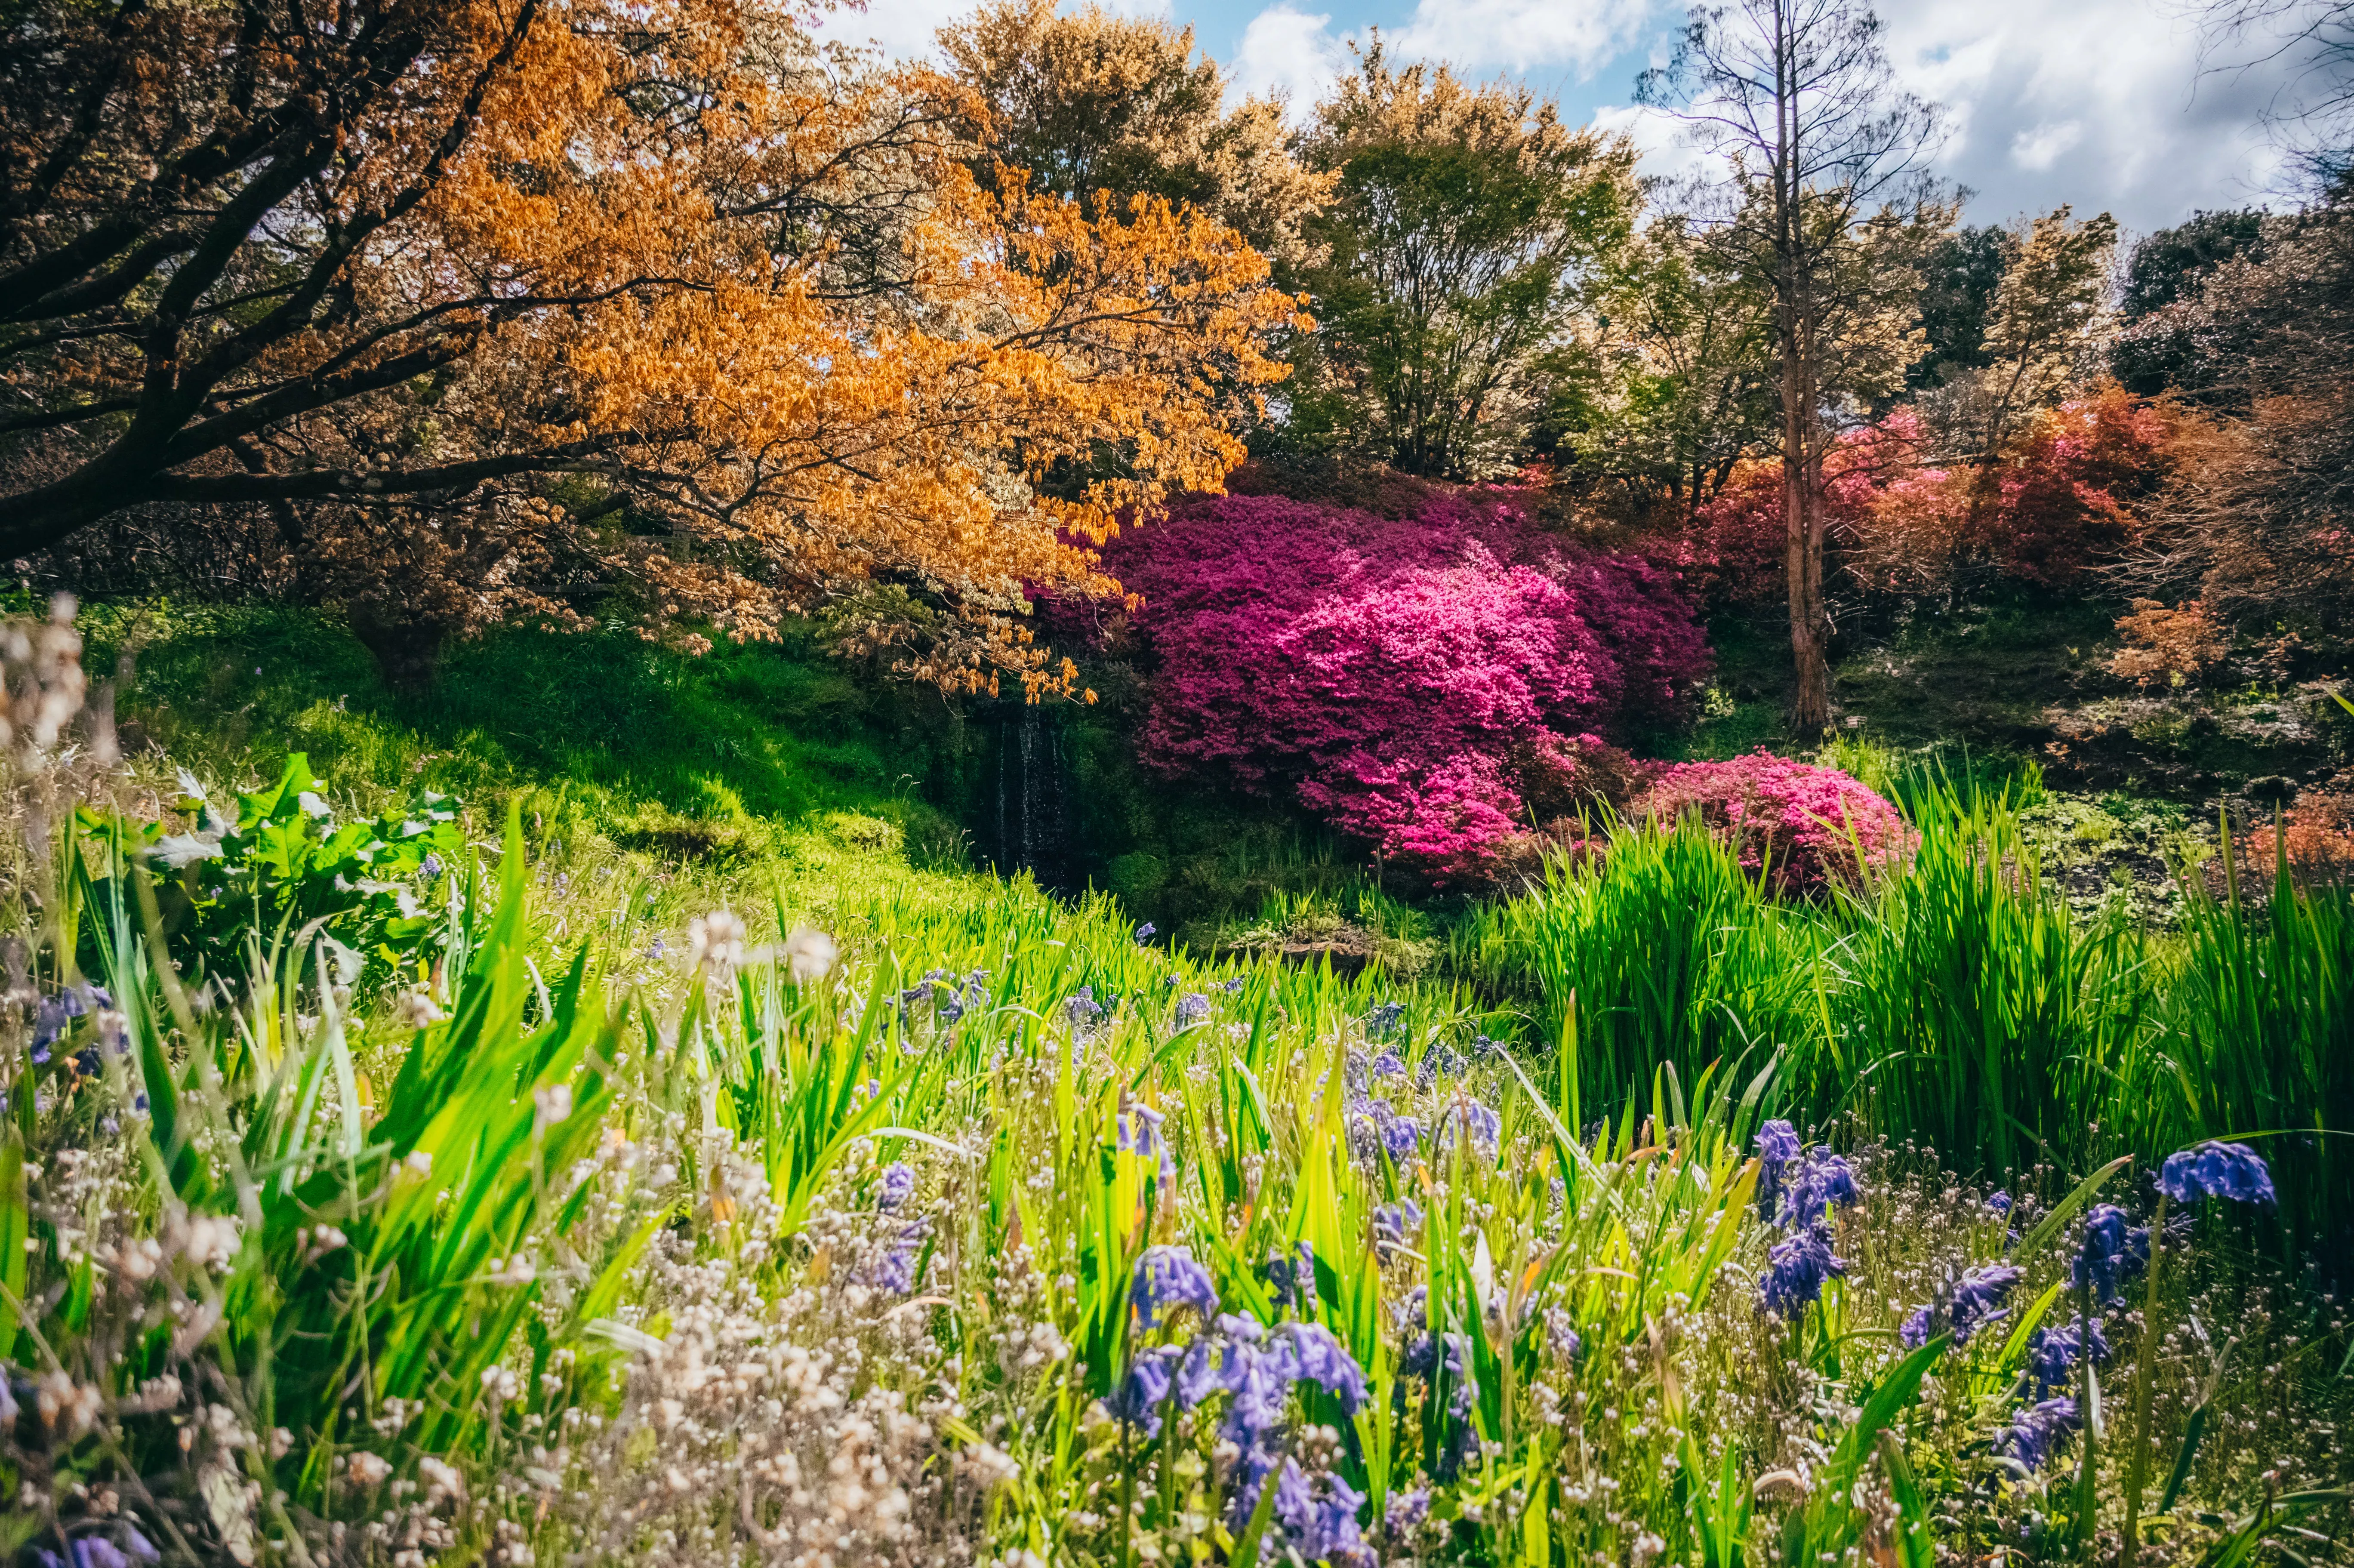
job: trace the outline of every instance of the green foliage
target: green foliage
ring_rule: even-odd
[[[1340,175],[1331,206],[1306,225],[1327,256],[1305,273],[1320,328],[1306,354],[1286,438],[1310,450],[1340,448],[1369,451],[1411,473],[1453,478],[1484,478],[1513,468],[1536,407],[1538,362],[1567,324],[1602,254],[1628,238],[1637,204],[1628,146],[1560,123],[1556,105],[1504,83],[1472,88],[1442,68],[1394,67],[1376,41],[1320,111],[1309,144],[1311,162]]]
[[[404,810],[339,825],[305,755],[294,753],[273,786],[239,795],[234,819],[218,817],[196,778],[181,772],[182,810],[196,820],[187,832],[171,832],[166,822],[134,823],[83,810],[80,827],[119,868],[111,897],[128,897],[118,884],[134,863],[172,876],[162,905],[183,968],[196,981],[239,972],[250,944],[302,952],[323,932],[337,954],[346,987],[366,976],[379,982],[410,959],[435,922],[424,904],[446,867],[458,863],[464,842],[455,802],[427,790]]]

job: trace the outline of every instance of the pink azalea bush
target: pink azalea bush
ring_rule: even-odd
[[[1661,768],[1634,800],[1631,814],[1664,824],[1691,813],[1738,845],[1744,867],[1765,872],[1776,892],[1795,894],[1819,893],[1834,882],[1853,883],[1866,868],[1877,868],[1910,853],[1915,835],[1890,802],[1846,772],[1779,757],[1763,750],[1727,760],[1687,763]]]
[[[1509,503],[1442,493],[1403,519],[1267,496],[1197,497],[1166,519],[1113,543],[1106,562],[1140,600],[1136,617],[1160,663],[1140,747],[1147,763],[1172,775],[1214,769],[1255,789],[1288,789],[1335,825],[1444,881],[1471,877],[1504,841],[1531,831],[1531,812],[1553,803],[1613,734],[1674,717],[1708,668],[1706,643],[1672,577],[1638,559],[1579,551],[1543,533]],[[1614,775],[1610,766],[1587,766],[1594,779]]]

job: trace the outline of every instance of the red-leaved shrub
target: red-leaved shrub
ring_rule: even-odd
[[[1574,798],[1580,768],[1596,783],[1623,772],[1593,737],[1675,717],[1709,666],[1705,642],[1672,578],[1641,560],[1578,551],[1537,529],[1515,507],[1490,496],[1438,494],[1404,519],[1268,496],[1195,497],[1108,547],[1106,563],[1141,600],[1135,616],[1160,664],[1140,743],[1144,761],[1169,775],[1214,769],[1256,789],[1288,789],[1335,825],[1439,880],[1474,879],[1499,844],[1532,828],[1531,812]]]
[[[1718,494],[1696,510],[1688,524],[1665,543],[1665,562],[1678,567],[1699,592],[1722,603],[1748,604],[1769,602],[1787,594],[1787,532],[1785,521],[1782,462],[1771,459],[1739,462]],[[1870,530],[1872,512],[1890,485],[1915,473],[1919,432],[1913,411],[1900,408],[1879,423],[1844,433],[1833,446],[1824,461],[1826,522],[1834,552]]]
[[[1909,853],[1915,837],[1891,803],[1843,770],[1794,761],[1762,750],[1729,760],[1686,763],[1663,768],[1633,803],[1631,814],[1666,823],[1691,813],[1737,845],[1743,865],[1754,873],[1763,869],[1776,892],[1806,894],[1821,890],[1833,882],[1853,883],[1866,868],[1882,865]]]
[[[2168,473],[2179,419],[2168,406],[2140,401],[2113,384],[2046,413],[1988,475],[1991,493],[1982,494],[1976,511],[1978,541],[2007,575],[2047,587],[2066,587],[2117,556],[2139,526],[2135,507],[2158,489]]]
[[[2165,482],[2181,420],[2170,406],[2137,400],[2112,383],[2040,416],[1998,461],[1983,466],[1937,467],[1925,461],[1918,418],[1906,408],[1840,437],[1825,461],[1827,566],[1870,591],[1938,593],[1970,564],[2045,587],[2067,587],[2120,555],[2139,526],[2137,508]],[[1787,592],[1781,461],[1767,460],[1738,463],[1722,489],[1652,551],[1705,595],[1721,603],[1770,603]]]

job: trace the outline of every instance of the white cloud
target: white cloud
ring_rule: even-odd
[[[1448,62],[1467,71],[1567,67],[1581,77],[1589,75],[1633,44],[1656,10],[1651,0],[1418,0],[1414,16],[1390,37],[1400,54]]]
[[[2159,0],[2073,0],[2064,8],[2042,0],[1887,0],[1888,45],[1897,69],[1914,90],[1946,104],[1955,132],[1939,155],[1940,171],[1978,192],[1970,215],[1975,221],[1999,221],[2071,203],[2081,216],[2105,209],[2143,231],[2179,221],[2196,207],[2240,206],[2259,199],[2276,166],[2259,120],[2273,83],[2250,78],[2201,77],[2196,26]]]
[[[1283,2],[1261,11],[1247,25],[1232,67],[1235,85],[1244,92],[1257,96],[1279,95],[1288,99],[1290,116],[1296,121],[1303,120],[1319,97],[1347,65],[1343,40],[1330,32],[1330,14],[1308,14]]]
[[[2074,119],[2056,123],[2041,123],[2015,133],[2011,139],[2010,154],[2012,163],[2024,169],[2040,172],[2050,170],[2060,157],[2081,142],[2084,134],[2082,122]]]
[[[936,58],[936,34],[940,27],[973,14],[982,0],[869,0],[862,6],[853,2],[820,15],[815,28],[818,36],[862,45],[871,43],[895,58]],[[1107,10],[1132,15],[1164,16],[1171,14],[1170,0],[1102,0]]]

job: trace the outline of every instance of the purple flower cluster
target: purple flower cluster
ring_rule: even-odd
[[[1770,1249],[1766,1273],[1762,1285],[1763,1308],[1794,1321],[1804,1314],[1807,1305],[1819,1298],[1828,1278],[1844,1276],[1846,1261],[1833,1254],[1829,1228],[1819,1224],[1808,1224]]]
[[[1762,1125],[1756,1138],[1760,1168],[1755,1192],[1758,1212],[1770,1218],[1779,1211],[1785,1171],[1801,1156],[1801,1141],[1790,1121],[1772,1118]]]
[[[917,1266],[930,1227],[920,1223],[904,1227],[899,1235],[883,1254],[867,1266],[861,1277],[864,1283],[888,1295],[910,1295],[917,1285]]]
[[[877,1206],[885,1212],[894,1211],[905,1203],[915,1191],[916,1180],[913,1170],[903,1162],[894,1162],[883,1170],[877,1187]]]
[[[133,1563],[153,1563],[161,1561],[158,1551],[135,1527],[122,1525],[122,1544],[102,1535],[84,1535],[69,1540],[66,1556],[45,1548],[34,1547],[30,1556],[38,1568],[130,1568]]]
[[[1331,1332],[1319,1324],[1289,1322],[1269,1332],[1250,1318],[1204,1312],[1207,1327],[1189,1345],[1155,1347],[1137,1352],[1125,1377],[1107,1404],[1113,1415],[1150,1439],[1160,1434],[1167,1418],[1188,1413],[1219,1393],[1230,1396],[1219,1435],[1237,1450],[1233,1515],[1237,1525],[1256,1511],[1261,1489],[1273,1478],[1278,1489],[1274,1511],[1288,1540],[1305,1561],[1359,1561],[1363,1553],[1356,1515],[1364,1499],[1334,1476],[1311,1477],[1282,1454],[1282,1436],[1291,1393],[1303,1383],[1322,1389],[1352,1418],[1370,1397],[1363,1368]],[[1199,1267],[1172,1248],[1155,1248],[1165,1266],[1182,1262],[1172,1277]]]
[[[2105,1365],[2112,1352],[2099,1319],[2086,1319],[2081,1324],[2052,1329],[2038,1328],[2030,1337],[2026,1347],[2029,1377],[2035,1398],[2046,1398],[2069,1385],[2074,1367],[2089,1357],[2094,1366]]]
[[[1372,1214],[1373,1234],[1377,1245],[1387,1246],[1402,1245],[1409,1234],[1420,1229],[1425,1214],[1419,1204],[1410,1198],[1402,1198],[1397,1202],[1377,1205]]]
[[[2149,1234],[2147,1227],[2132,1226],[2125,1211],[2111,1203],[2095,1206],[2086,1216],[2083,1239],[2072,1269],[2072,1282],[2078,1289],[2089,1288],[2094,1298],[2105,1306],[2122,1303],[2122,1285],[2136,1277],[2147,1266],[2149,1255]]]
[[[1137,1265],[1130,1294],[1144,1328],[1158,1327],[1163,1312],[1177,1306],[1192,1306],[1205,1322],[1217,1317],[1219,1303],[1216,1288],[1208,1273],[1184,1247],[1163,1245],[1149,1247]]]
[[[2270,1204],[2275,1202],[2274,1189],[2265,1162],[2245,1145],[2211,1140],[2195,1150],[2171,1154],[2163,1163],[2159,1177],[2159,1187],[2174,1203],[2188,1205],[2203,1197],[2215,1196],[2243,1202]]]
[[[1853,1206],[1861,1196],[1850,1161],[1819,1146],[1808,1150],[1795,1171],[1785,1171],[1782,1206],[1776,1218],[1783,1226],[1820,1224],[1828,1208]]]
[[[1271,1253],[1261,1271],[1276,1308],[1294,1308],[1304,1317],[1312,1316],[1317,1309],[1314,1248],[1305,1238],[1298,1243],[1289,1255],[1280,1252]]]
[[[1500,1118],[1494,1109],[1459,1092],[1438,1120],[1437,1139],[1442,1145],[1450,1145],[1462,1139],[1481,1150],[1493,1151],[1498,1148],[1500,1135]]]
[[[1363,1542],[1356,1514],[1365,1499],[1339,1476],[1328,1473],[1311,1479],[1294,1461],[1287,1457],[1276,1483],[1274,1514],[1301,1561],[1340,1563],[1370,1563],[1372,1559]]]
[[[2077,1404],[2074,1399],[2058,1396],[2017,1412],[2011,1424],[2001,1430],[1996,1440],[1994,1452],[2013,1460],[2030,1473],[2043,1467],[2067,1436],[2082,1425]]]
[[[1955,1285],[1947,1299],[1921,1306],[1906,1319],[1899,1337],[1908,1349],[1919,1348],[1943,1328],[1950,1327],[1956,1346],[1966,1345],[1978,1330],[2008,1315],[2007,1297],[2024,1276],[2020,1268],[2006,1265],[1992,1265],[1967,1270]]]
[[[1140,1102],[1124,1099],[1116,1118],[1116,1142],[1119,1149],[1149,1160],[1157,1158],[1159,1179],[1164,1182],[1173,1180],[1177,1172],[1172,1151],[1161,1129],[1165,1115]]]
[[[50,1060],[51,1047],[69,1028],[72,1020],[86,1015],[95,1008],[111,1008],[113,1000],[104,988],[86,983],[67,987],[41,1001],[37,1011],[30,1055],[34,1065],[45,1065]]]
[[[1199,1023],[1206,1020],[1211,1011],[1211,1004],[1205,993],[1189,992],[1180,998],[1176,1005],[1174,1016],[1177,1026],[1182,1029]]]

